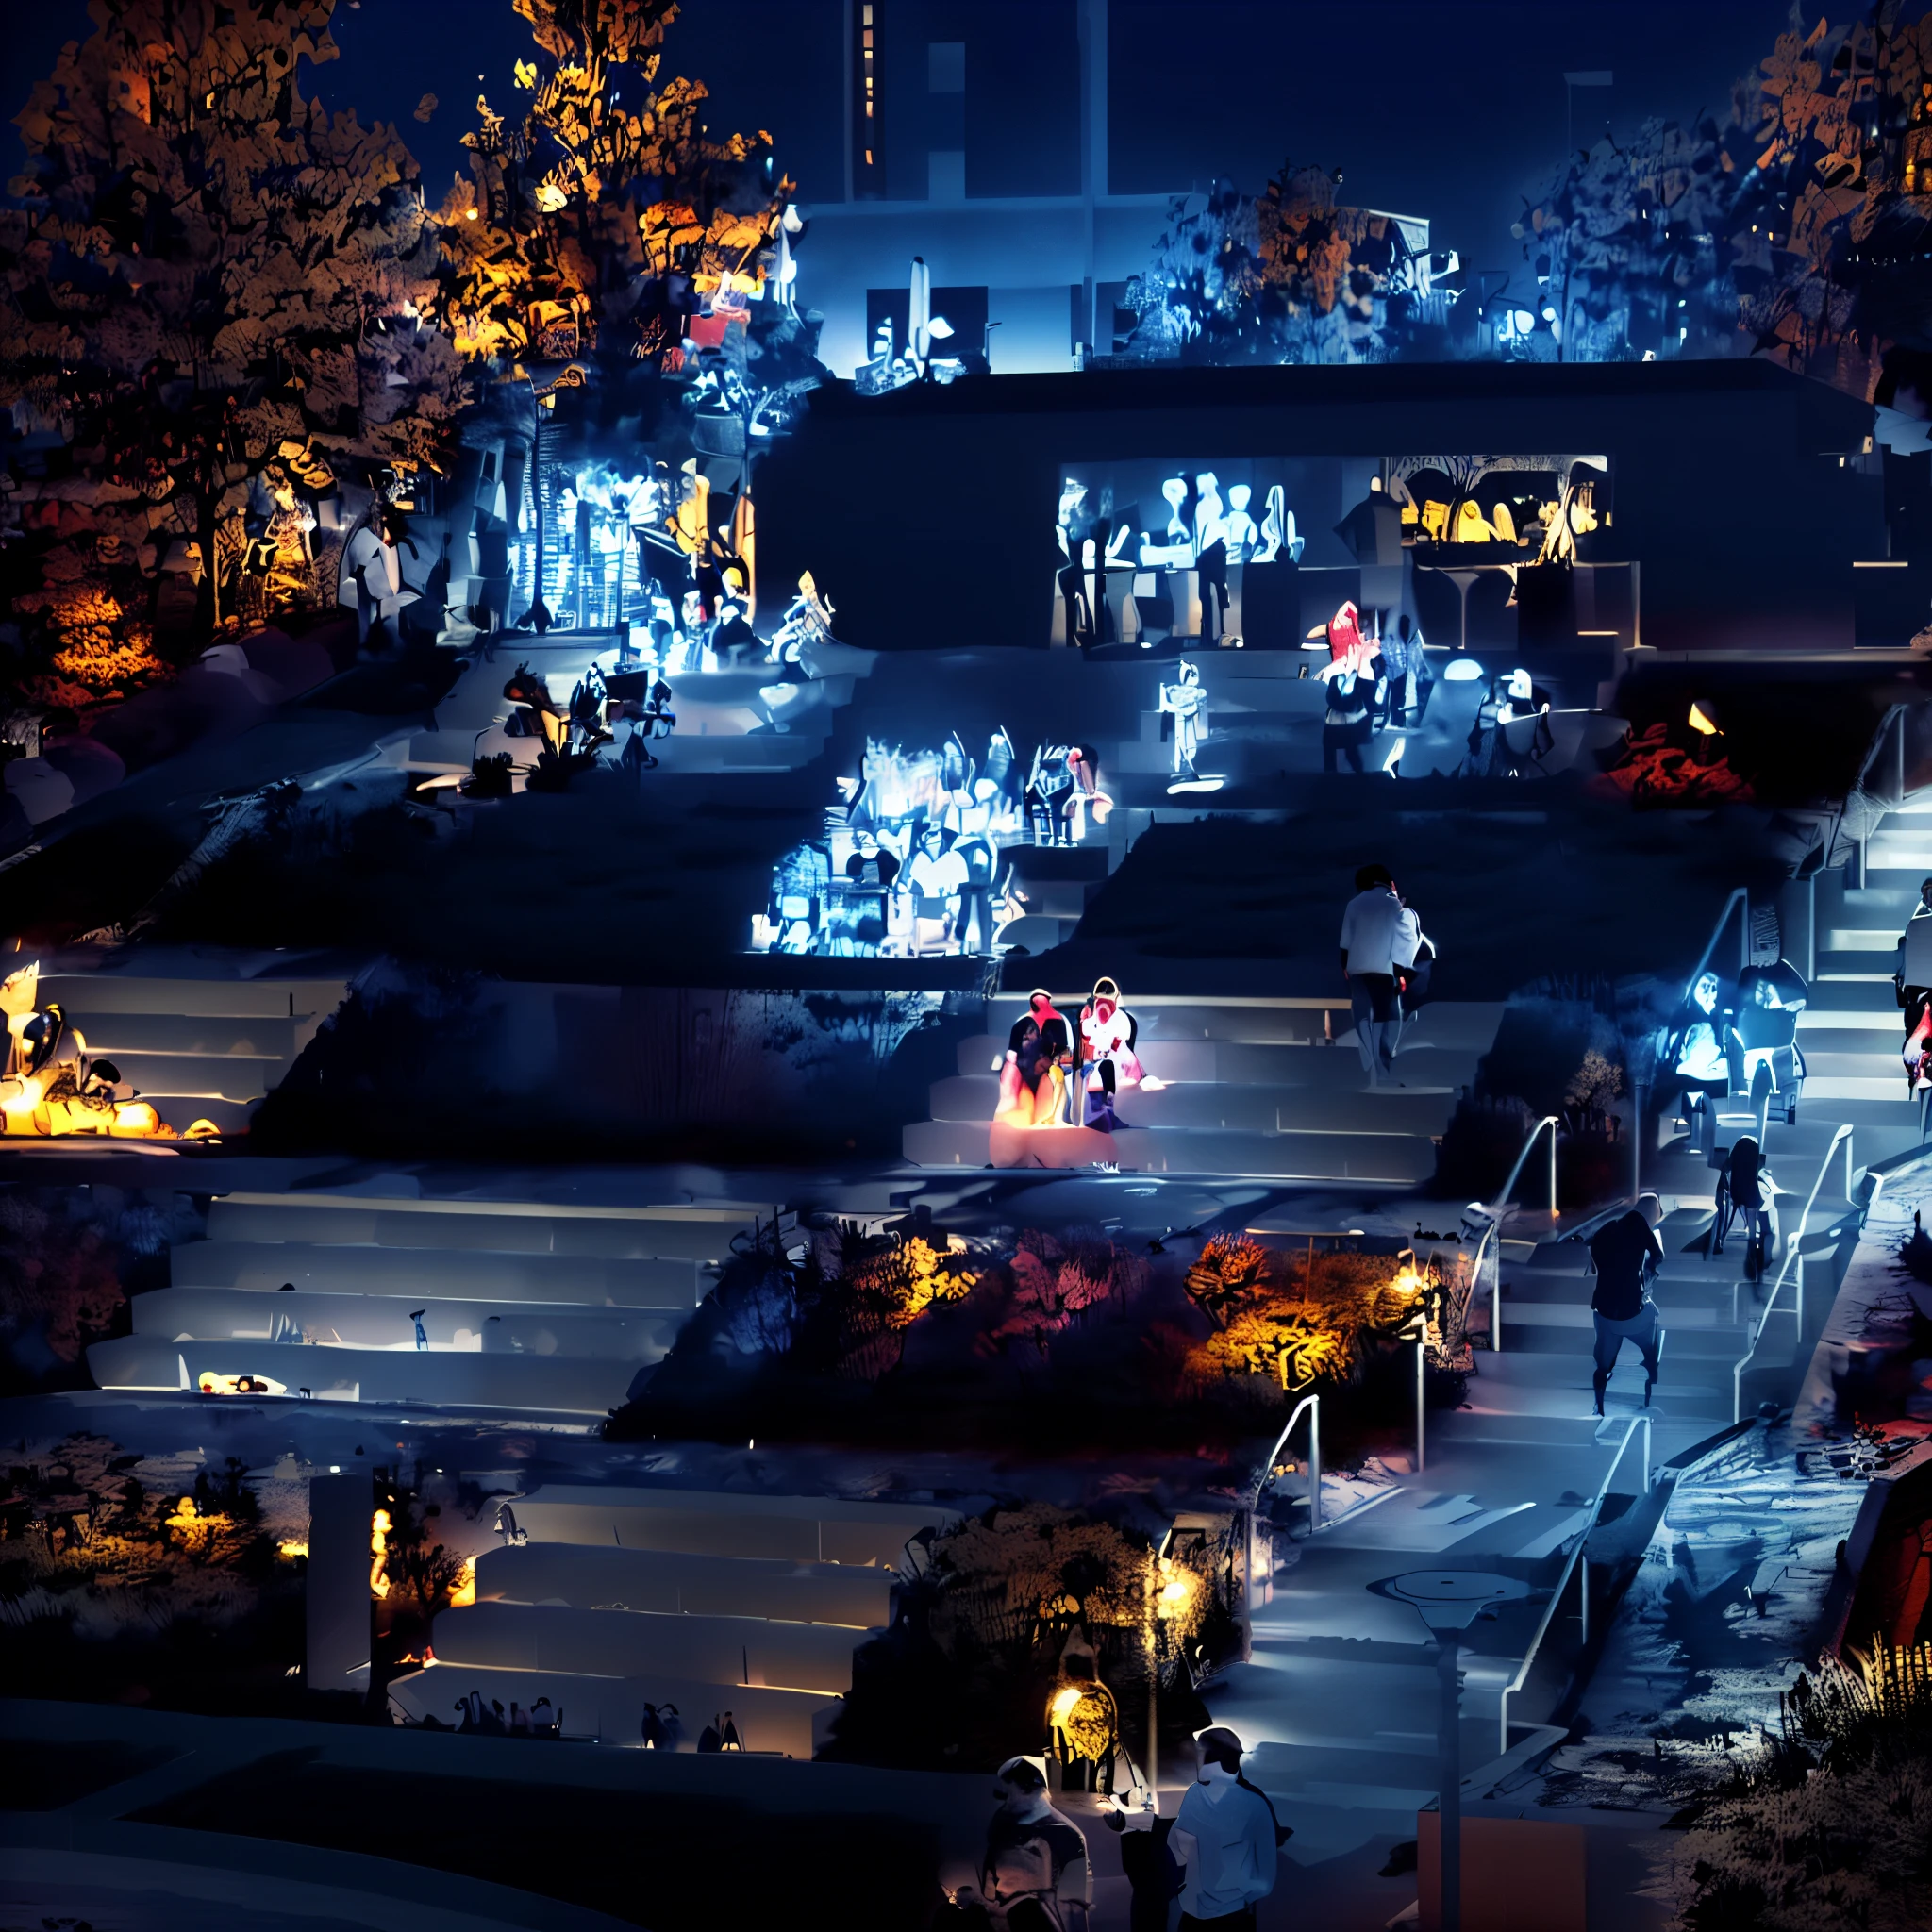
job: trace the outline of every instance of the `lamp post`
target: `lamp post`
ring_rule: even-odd
[[[1423,1571],[1405,1574],[1368,1585],[1374,1593],[1413,1607],[1436,1640],[1438,1682],[1439,1831],[1440,1926],[1442,1932],[1460,1932],[1460,1811],[1458,1637],[1477,1617],[1491,1612],[1496,1605],[1527,1596],[1528,1585],[1518,1579],[1490,1573],[1460,1571]]]

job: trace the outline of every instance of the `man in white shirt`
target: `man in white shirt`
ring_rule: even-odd
[[[1388,869],[1372,863],[1357,873],[1357,892],[1345,908],[1341,936],[1341,966],[1349,985],[1358,1049],[1371,1088],[1377,1085],[1385,1073],[1392,1079],[1392,1061],[1400,1018],[1396,983],[1398,972],[1407,970],[1414,960],[1421,934],[1418,920],[1401,902]]]
[[[1198,1777],[1184,1795],[1169,1836],[1168,1849],[1183,1869],[1180,1926],[1183,1932],[1220,1926],[1226,1932],[1253,1932],[1256,1905],[1274,1890],[1280,1832],[1271,1802],[1241,1774],[1241,1744],[1234,1732],[1216,1725],[1200,1733],[1196,1740],[1199,1757]]]

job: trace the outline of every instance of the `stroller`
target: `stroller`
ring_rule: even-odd
[[[1741,1219],[1746,1241],[1744,1278],[1756,1285],[1763,1280],[1769,1252],[1775,1240],[1774,1214],[1770,1203],[1773,1183],[1756,1138],[1746,1135],[1734,1143],[1719,1172],[1711,1252],[1714,1256],[1723,1252],[1724,1241],[1736,1222]]]

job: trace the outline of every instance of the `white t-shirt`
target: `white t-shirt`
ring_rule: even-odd
[[[1391,974],[1412,963],[1421,935],[1420,923],[1389,887],[1375,887],[1358,893],[1345,908],[1340,944],[1347,954],[1349,974]]]

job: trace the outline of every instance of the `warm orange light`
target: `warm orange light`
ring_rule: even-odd
[[[1720,728],[1714,718],[1702,701],[1691,704],[1688,719],[1690,728],[1707,736],[1720,735]]]

